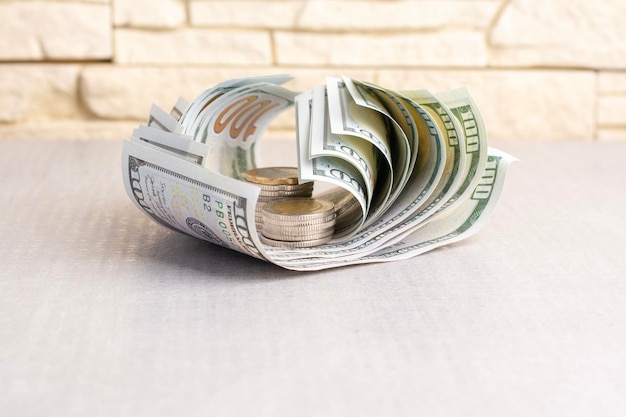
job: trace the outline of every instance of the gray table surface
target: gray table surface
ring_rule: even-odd
[[[493,142],[521,159],[510,170],[500,204],[486,228],[469,239],[402,262],[359,266],[312,273],[292,272],[162,228],[135,209],[123,188],[120,168],[121,142],[0,141],[0,416],[626,416],[626,143],[558,142]]]

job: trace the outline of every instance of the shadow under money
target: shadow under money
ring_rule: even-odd
[[[239,279],[268,280],[302,277],[308,275],[299,272],[287,270],[276,265],[221,246],[168,229],[145,217],[133,207],[120,207],[119,212],[114,217],[116,225],[111,226],[118,231],[112,239],[118,250],[112,252],[117,254],[122,262],[134,261],[158,266],[163,269],[174,270],[181,274],[197,275],[202,277],[235,280]]]

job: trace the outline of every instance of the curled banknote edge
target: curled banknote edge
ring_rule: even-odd
[[[463,88],[434,94],[426,90],[396,91],[346,77],[329,77],[325,84],[305,92],[294,92],[281,85],[291,78],[286,75],[230,79],[203,92],[190,103],[180,97],[169,112],[153,104],[146,124],[137,127],[123,145],[122,170],[126,191],[134,204],[156,222],[166,227],[267,261],[291,270],[310,271],[356,264],[402,260],[466,238],[479,230],[492,214],[501,194],[507,170],[514,157],[488,146],[486,129],[480,112],[467,89]],[[255,220],[255,209],[260,191],[260,186],[242,180],[247,171],[256,167],[256,146],[273,119],[281,112],[295,105],[298,172],[300,182],[322,182],[328,185],[321,197],[333,202],[336,208],[336,227],[331,241],[314,247],[279,247],[266,245],[261,241]]]

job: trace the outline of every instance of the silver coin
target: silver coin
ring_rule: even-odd
[[[299,241],[307,241],[320,239],[328,237],[332,237],[334,233],[334,228],[328,230],[323,232],[318,233],[302,234],[297,235],[277,234],[268,231],[266,227],[263,226],[262,235],[270,239],[282,241],[296,242]]]
[[[259,194],[259,198],[264,197],[278,198],[285,197],[311,197],[312,193],[312,190],[298,190],[294,191],[261,191]]]
[[[245,176],[246,181],[258,184],[271,185],[281,185],[298,184],[298,169],[294,167],[265,167],[263,168],[257,168],[248,170]]]
[[[316,219],[329,216],[334,214],[334,204],[327,200],[308,198],[292,198],[274,201],[267,204],[262,208],[263,217],[279,220],[302,219]]]
[[[334,224],[318,229],[307,229],[291,227],[279,227],[269,224],[265,224],[263,229],[267,232],[266,236],[275,239],[286,238],[283,240],[295,240],[291,237],[301,240],[310,240],[314,238],[324,237],[330,233],[331,234],[335,232],[335,226]]]
[[[324,238],[312,240],[298,241],[285,241],[270,239],[261,234],[260,237],[261,242],[267,245],[276,247],[289,248],[302,248],[318,246],[327,243],[332,239],[332,235]]]
[[[277,185],[265,185],[253,183],[260,187],[262,191],[286,191],[309,190],[314,190],[313,182],[309,182],[307,183],[288,185],[281,184]]]
[[[324,217],[314,218],[301,218],[279,219],[263,216],[262,211],[261,213],[264,223],[278,226],[291,227],[303,227],[324,225],[329,224],[336,221],[336,217],[334,213]]]

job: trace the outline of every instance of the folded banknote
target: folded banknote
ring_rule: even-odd
[[[436,94],[423,90],[397,91],[346,77],[328,77],[325,84],[304,92],[291,91],[281,85],[291,77],[284,75],[231,79],[202,92],[191,103],[180,98],[169,112],[153,104],[146,124],[137,127],[123,146],[122,170],[126,191],[136,206],[160,225],[254,256],[291,270],[317,270],[355,264],[402,260],[460,240],[476,233],[492,214],[502,190],[507,169],[514,158],[488,146],[485,126],[476,104],[465,87]],[[296,122],[297,167],[257,167],[255,157],[260,140],[274,117],[294,105]],[[314,186],[321,184],[322,191],[316,192]]]

